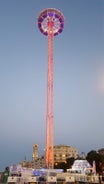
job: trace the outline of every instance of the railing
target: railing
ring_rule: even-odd
[[[45,177],[41,177],[29,176],[25,177],[9,176],[8,179],[7,183],[10,184],[16,184],[14,183],[19,184],[68,184],[79,183],[77,184],[82,183],[87,183],[87,184],[91,183],[98,184],[96,183],[101,184],[102,182],[102,177],[96,176],[90,176],[77,174],[73,175],[65,174],[66,173],[56,176],[58,177],[48,176],[47,178]]]

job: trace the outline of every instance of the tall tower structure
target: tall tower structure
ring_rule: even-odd
[[[38,158],[38,145],[36,144],[35,143],[33,147],[32,160],[34,160]]]
[[[39,16],[38,19],[38,27],[43,34],[47,36],[48,36],[48,65],[47,82],[47,98],[46,123],[46,146],[45,157],[46,167],[49,168],[53,168],[54,162],[54,154],[53,150],[54,142],[54,126],[53,109],[53,40],[54,36],[55,36],[62,32],[64,25],[64,17],[62,13],[58,10],[53,8],[49,8],[47,9],[42,11]]]

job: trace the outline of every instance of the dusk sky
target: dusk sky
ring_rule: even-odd
[[[77,148],[79,153],[83,152],[86,154],[92,150],[97,150],[104,147],[104,0],[0,0],[0,171],[4,170],[5,166],[18,163],[26,157],[27,161],[32,159],[32,152],[34,143],[39,145],[39,157],[43,154],[45,148],[46,130],[46,109],[47,75],[47,36],[42,35],[42,34],[38,28],[37,19],[41,11],[47,8],[55,8],[60,10],[63,14],[65,18],[65,23],[63,32],[57,36],[54,37],[54,145],[63,144]]]

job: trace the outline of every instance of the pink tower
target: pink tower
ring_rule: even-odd
[[[54,124],[53,107],[53,39],[55,35],[57,35],[62,32],[64,25],[64,17],[62,13],[58,10],[53,8],[49,8],[41,12],[38,18],[38,26],[40,30],[44,35],[48,36],[48,66],[47,83],[47,102],[46,119],[46,153],[45,157],[46,167],[49,168],[53,168],[54,166],[54,153],[53,149],[54,145]]]

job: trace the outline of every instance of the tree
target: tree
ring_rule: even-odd
[[[64,173],[66,170],[66,163],[64,162],[57,162],[54,164],[54,168],[57,169],[63,169]]]
[[[71,168],[71,167],[73,164],[75,160],[75,158],[73,157],[69,158],[68,159],[67,157],[66,162],[55,162],[54,164],[54,168],[57,169],[63,169],[63,170],[65,173],[67,169]]]
[[[96,165],[96,170],[99,174],[101,171],[101,155],[97,152],[95,150],[91,150],[90,153],[89,151],[86,157],[87,161],[92,165],[93,165],[93,161],[95,161]]]
[[[67,158],[66,161],[66,167],[67,169],[71,168],[75,160],[75,158],[73,157],[69,158]]]

